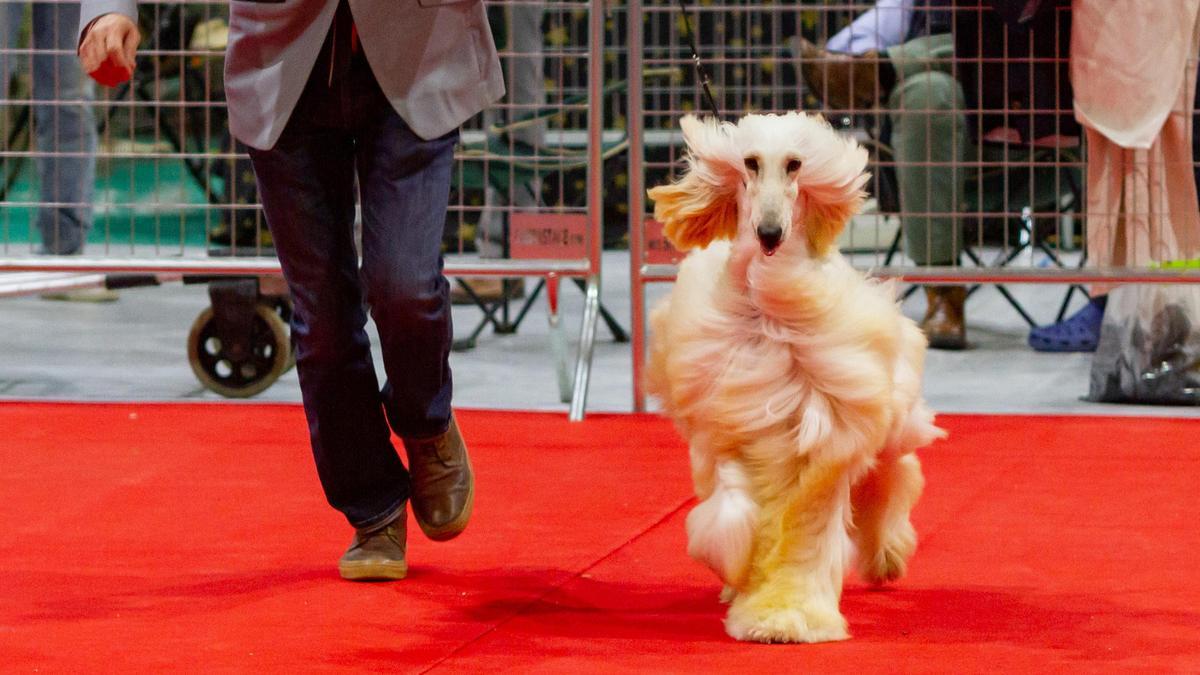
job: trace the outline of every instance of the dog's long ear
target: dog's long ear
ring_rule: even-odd
[[[822,129],[806,144],[800,179],[800,198],[805,219],[804,226],[810,250],[821,255],[832,246],[850,218],[859,211],[866,197],[864,189],[871,175],[865,171],[869,155],[854,139],[835,132],[822,120]]]
[[[647,195],[655,202],[655,218],[663,224],[664,235],[680,251],[703,246],[718,238],[734,238],[737,227],[737,191],[743,177],[741,157],[734,136],[735,126],[711,119],[701,120],[689,115],[681,119],[680,123],[689,152],[687,173],[675,183],[652,188]]]

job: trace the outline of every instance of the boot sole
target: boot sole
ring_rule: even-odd
[[[375,562],[339,563],[339,573],[343,579],[355,581],[384,580],[400,580],[405,578],[408,570],[406,562],[400,561],[392,562]]]
[[[953,351],[964,350],[968,347],[965,339],[951,338],[930,338],[928,342],[929,348],[943,350],[951,350]]]
[[[468,468],[471,472],[472,478],[466,502],[460,515],[453,521],[445,525],[436,528],[429,526],[418,517],[414,510],[414,517],[425,536],[431,540],[441,542],[453,539],[464,531],[472,513],[475,487],[473,471],[468,455],[467,462]]]

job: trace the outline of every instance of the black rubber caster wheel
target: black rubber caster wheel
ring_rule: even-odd
[[[231,344],[225,344],[216,333],[213,308],[207,308],[199,315],[193,325],[188,338],[188,358],[194,374],[205,387],[223,396],[231,398],[247,398],[264,391],[294,363],[288,327],[277,308],[258,304],[249,336],[241,336]]]

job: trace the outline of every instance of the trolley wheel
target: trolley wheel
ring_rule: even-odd
[[[285,327],[289,327],[294,311],[290,297],[286,296],[264,296],[263,300],[267,305],[279,318],[284,323]],[[296,350],[294,338],[289,337],[288,348],[288,360],[284,373],[295,367],[296,363]]]
[[[205,387],[225,397],[244,398],[253,396],[265,390],[289,368],[292,361],[292,348],[287,326],[276,309],[258,303],[250,334],[241,350],[237,345],[224,345],[216,333],[213,308],[207,308],[199,315],[193,325],[188,338],[188,358],[194,374]]]

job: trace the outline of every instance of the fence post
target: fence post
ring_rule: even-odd
[[[578,358],[575,371],[574,388],[569,414],[570,421],[579,421],[583,419],[586,403],[599,309],[600,274],[603,236],[603,131],[604,121],[603,50],[605,39],[604,0],[592,0],[589,7],[588,120],[588,161],[587,182],[589,229],[591,234],[588,252],[590,270],[587,279]]]
[[[627,0],[627,67],[628,71],[627,130],[629,141],[628,174],[628,227],[630,247],[632,375],[633,379],[633,408],[635,412],[645,412],[644,372],[646,335],[645,292],[643,277],[645,212],[643,118],[644,111],[642,50],[644,18],[641,11],[641,0]]]

